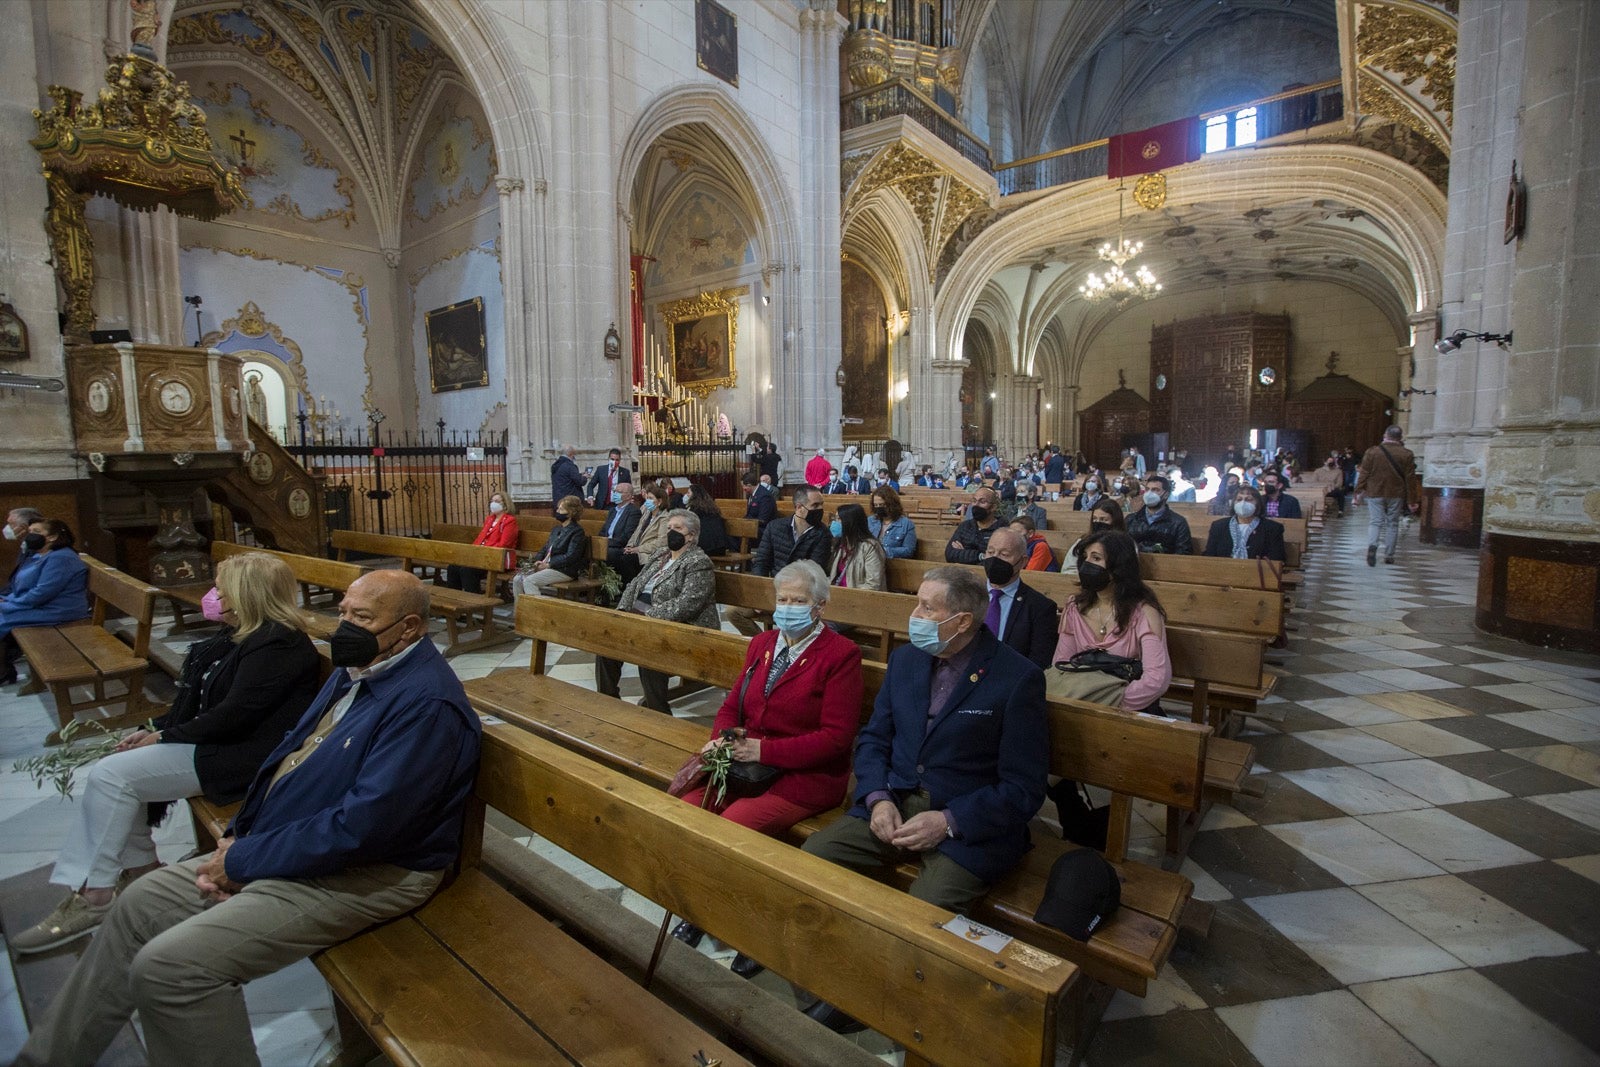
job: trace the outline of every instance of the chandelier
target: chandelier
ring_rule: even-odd
[[[1135,299],[1149,298],[1159,293],[1163,287],[1147,266],[1139,266],[1130,274],[1123,268],[1142,252],[1143,242],[1130,241],[1121,235],[1123,212],[1123,192],[1119,189],[1119,236],[1116,243],[1106,242],[1097,249],[1098,258],[1110,265],[1102,275],[1091,272],[1079,289],[1080,295],[1087,300],[1094,301],[1111,300],[1119,304]]]

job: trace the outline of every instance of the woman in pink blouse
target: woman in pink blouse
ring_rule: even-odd
[[[1142,581],[1136,544],[1127,533],[1111,530],[1091,534],[1081,543],[1078,570],[1081,591],[1067,601],[1062,614],[1059,639],[1052,659],[1059,663],[1086,649],[1102,649],[1115,655],[1142,660],[1143,676],[1127,685],[1120,704],[1126,710],[1159,712],[1158,701],[1171,683],[1172,673],[1165,638],[1165,614],[1156,596]]]

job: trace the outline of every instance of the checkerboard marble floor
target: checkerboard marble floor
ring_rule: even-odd
[[[1548,651],[1485,636],[1471,627],[1477,556],[1468,551],[1419,545],[1413,527],[1405,531],[1395,566],[1366,567],[1364,515],[1329,522],[1296,601],[1288,648],[1271,656],[1285,678],[1240,735],[1255,745],[1264,795],[1213,807],[1182,869],[1216,913],[1204,940],[1185,934],[1147,997],[1115,996],[1087,1052],[1088,1064],[1325,1064],[1558,1065],[1600,1062],[1600,657]],[[12,760],[35,752],[53,719],[47,700],[0,692],[0,879],[25,875],[51,862],[72,802],[45,797],[9,768]],[[331,1002],[316,970],[304,963],[247,990],[264,1064],[312,1063],[331,1030]],[[660,919],[660,908],[542,840],[524,838],[528,846],[643,916]],[[17,994],[8,971],[0,975],[0,1060],[9,1060],[25,1033]],[[464,679],[526,666],[526,644],[459,657],[453,664]],[[1161,847],[1162,812],[1142,807],[1136,815],[1135,850],[1154,860]],[[552,648],[552,675],[592,687],[592,656]],[[172,818],[159,837],[169,859],[193,848],[185,820]],[[721,694],[708,691],[678,702],[675,713],[708,723]],[[891,1063],[898,1059],[884,1039],[868,1033],[858,1040]],[[755,980],[779,996],[793,995],[782,980],[765,973]],[[638,699],[637,675],[626,669],[623,697]],[[733,955],[707,938],[701,950],[724,960]]]

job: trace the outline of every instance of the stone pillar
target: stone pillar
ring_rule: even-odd
[[[920,453],[933,457],[927,461],[942,464],[953,454],[960,460],[963,438],[960,415],[961,376],[968,366],[965,360],[936,360],[935,318],[932,307],[912,307],[909,312],[909,326],[906,336],[910,414],[909,444]]]
[[[185,335],[183,296],[180,273],[177,217],[164,207],[151,212],[120,211],[121,244],[130,330],[136,343],[182,346],[197,340]]]
[[[1514,351],[1498,355],[1506,361],[1496,437],[1489,444],[1476,623],[1484,629],[1533,642],[1600,652],[1600,409],[1600,144],[1592,120],[1600,101],[1600,10],[1584,0],[1546,0],[1542,3],[1504,6],[1524,18],[1519,158],[1528,189],[1527,227],[1517,244],[1509,326],[1514,326]]]
[[[1034,376],[1010,374],[1000,376],[996,386],[997,393],[995,439],[998,453],[1007,466],[1017,463],[1024,453],[1037,449],[1038,424],[1036,406],[1041,379]]]
[[[1079,413],[1081,386],[1075,384],[1062,387],[1056,413],[1055,426],[1059,428],[1055,441],[1061,446],[1063,453],[1069,455],[1080,448],[1081,421]]]
[[[504,300],[508,410],[508,488],[514,500],[543,499],[549,492],[549,463],[542,459],[542,440],[549,404],[549,384],[541,369],[548,346],[548,273],[540,264],[548,186],[545,180],[502,174],[495,179],[500,201],[500,224],[504,253],[501,263]]]

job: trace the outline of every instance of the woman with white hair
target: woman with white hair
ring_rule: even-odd
[[[731,736],[731,758],[762,764],[779,772],[760,793],[736,797],[734,790],[707,799],[704,785],[684,794],[683,799],[759,832],[778,837],[797,822],[837,806],[843,800],[850,775],[850,755],[860,721],[863,684],[859,646],[822,624],[822,613],[830,592],[827,578],[817,563],[805,559],[785,566],[773,578],[775,594],[774,627],[755,636],[748,647],[741,676],[720,707],[702,755]],[[703,933],[685,921],[673,931],[676,937],[694,946]],[[747,978],[761,967],[742,955],[734,961],[734,971]]]

